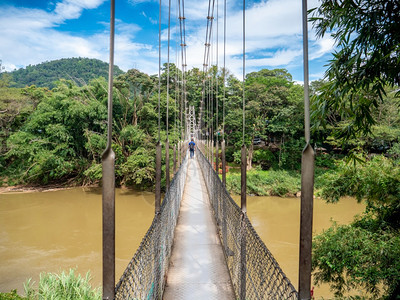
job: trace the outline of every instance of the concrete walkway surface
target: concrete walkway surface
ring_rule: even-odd
[[[164,292],[163,299],[167,300],[188,299],[235,299],[234,294],[220,241],[208,197],[203,177],[198,163],[196,158],[189,160],[187,178],[175,233],[174,241],[167,279],[167,283]]]

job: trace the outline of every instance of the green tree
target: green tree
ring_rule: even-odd
[[[400,266],[397,259],[400,249],[400,165],[396,162],[382,156],[377,156],[363,164],[347,164],[340,162],[337,169],[324,175],[325,186],[322,190],[322,196],[332,202],[338,201],[341,196],[354,196],[360,201],[366,201],[366,210],[362,216],[357,218],[352,224],[344,226],[335,225],[315,238],[313,248],[313,266],[316,283],[329,283],[337,295],[342,295],[344,291],[351,289],[364,289],[375,296],[381,295],[391,299],[397,299],[400,295]],[[383,293],[379,292],[383,286]]]
[[[282,166],[291,168],[295,168],[299,167],[301,148],[298,141],[302,135],[303,129],[303,91],[302,87],[293,83],[291,74],[284,69],[277,69],[271,70],[263,69],[263,70],[248,74],[246,78],[246,84],[247,116],[249,123],[253,125],[252,141],[256,134],[262,137],[268,142],[278,144],[280,149],[279,161]],[[251,144],[249,150],[249,157],[253,148]],[[252,128],[248,126],[250,134]],[[290,123],[287,122],[290,118]]]
[[[400,33],[400,3],[396,0],[345,0],[337,1],[323,0],[320,6],[309,11],[314,15],[310,18],[319,38],[327,34],[331,35],[335,41],[338,48],[328,66],[325,77],[328,82],[315,98],[319,122],[325,126],[326,115],[334,111],[337,115],[344,116],[347,122],[338,136],[345,139],[355,136],[358,132],[369,133],[376,120],[373,115],[373,111],[380,105],[386,92],[384,88],[388,85],[392,87],[400,85]]]
[[[154,80],[149,76],[135,69],[130,69],[124,74],[119,75],[116,79],[114,84],[118,91],[119,91],[118,96],[119,95],[120,104],[123,110],[123,119],[121,126],[123,127],[128,124],[137,125],[138,123],[138,112],[141,108],[149,99],[155,91],[156,86]]]
[[[368,292],[372,296],[371,299],[399,299],[400,291],[399,281],[400,275],[400,266],[398,258],[400,254],[400,237],[396,233],[388,231],[372,232],[359,224],[354,223],[349,225],[335,225],[316,237],[313,242],[313,260],[314,278],[317,283],[329,283],[336,296],[341,297],[347,292],[352,290]]]
[[[10,86],[15,87],[22,87],[34,85],[41,87],[53,88],[56,86],[55,82],[61,79],[66,79],[75,81],[77,84],[82,86],[87,84],[91,80],[101,76],[107,78],[108,76],[108,64],[97,59],[81,58],[65,58],[57,60],[45,62],[35,65],[29,65],[24,69],[22,68],[8,73],[13,77]],[[116,76],[124,73],[116,66],[114,66],[114,73]]]
[[[57,87],[53,89],[52,93],[42,100],[18,132],[13,133],[7,140],[8,151],[6,157],[9,163],[9,175],[14,178],[26,182],[47,183],[51,181],[78,176],[82,173],[82,169],[89,154],[86,148],[87,140],[87,130],[101,133],[105,131],[104,121],[106,117],[106,107],[95,99],[87,97],[81,88],[68,81],[60,81]]]
[[[352,123],[350,115],[354,113],[349,109],[343,112],[321,106],[321,102],[315,100],[314,96],[311,107],[313,112],[314,128],[314,135],[318,143],[322,143],[326,147],[340,149],[346,154],[361,150],[370,153],[384,153],[399,141],[400,133],[400,116],[399,112],[400,102],[400,98],[395,96],[396,90],[387,86],[385,89],[386,95],[383,96],[383,102],[371,112],[371,117],[376,123],[370,126],[368,133],[356,132],[352,135],[344,139],[337,138],[348,130]],[[326,82],[320,82],[318,87],[313,93],[317,93],[323,89]],[[326,124],[323,126],[319,126],[322,122]],[[321,110],[325,110],[322,115]]]

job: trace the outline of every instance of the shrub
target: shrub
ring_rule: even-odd
[[[333,169],[336,167],[335,160],[332,155],[324,153],[320,153],[315,156],[315,166],[318,167]]]
[[[93,162],[91,166],[86,170],[85,170],[83,174],[85,178],[84,181],[85,184],[99,183],[101,181],[102,177],[102,164]]]
[[[270,150],[266,149],[258,149],[254,151],[253,158],[253,162],[259,164],[262,170],[267,170],[272,167],[276,167],[278,166],[278,162],[276,157],[275,156]]]
[[[358,201],[365,199],[367,206],[367,211],[371,211],[375,216],[382,226],[391,226],[395,228],[400,228],[400,165],[394,161],[388,159],[383,156],[376,156],[366,163],[352,164],[347,164],[341,160],[338,165],[338,169],[334,172],[328,172],[321,177],[325,183],[321,191],[321,196],[331,202],[337,202],[341,196],[352,196],[356,197]]]
[[[27,300],[29,299],[18,295],[16,290],[15,289],[8,293],[0,293],[0,300]]]
[[[283,170],[270,170],[268,171],[249,171],[247,174],[247,193],[262,196],[284,196],[288,194],[295,195],[300,189],[300,175],[294,172],[290,172]],[[240,194],[241,180],[241,173],[235,174],[228,173],[227,178],[227,190],[235,194]]]
[[[235,150],[234,152],[234,147],[226,147],[226,151],[225,153],[226,157],[226,161],[229,162],[233,162],[234,160],[234,155],[233,157]]]
[[[101,299],[101,292],[98,288],[93,290],[90,283],[91,277],[89,271],[84,278],[79,275],[75,275],[75,269],[70,269],[69,273],[61,272],[61,274],[51,273],[41,273],[37,290],[34,289],[31,280],[28,280],[25,286],[25,292],[28,298],[28,299],[43,300],[52,299],[75,300],[94,300]]]
[[[383,288],[383,294],[390,295],[388,299],[398,299],[400,284],[400,263],[398,259],[400,255],[400,237],[390,232],[381,231],[376,233],[370,231],[353,224],[349,225],[338,225],[334,224],[331,228],[314,238],[313,245],[313,266],[315,283],[329,283],[336,296],[343,296],[343,293],[353,289],[366,291],[374,296],[376,300],[382,293],[381,288]]]

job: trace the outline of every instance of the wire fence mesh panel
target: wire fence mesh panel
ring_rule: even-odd
[[[273,256],[256,232],[246,214],[243,214],[240,208],[231,197],[223,185],[219,177],[214,170],[212,166],[202,153],[198,151],[198,160],[203,173],[212,207],[214,211],[222,244],[233,286],[238,299],[262,299],[275,300],[298,299],[298,293]]]
[[[115,291],[115,299],[161,299],[165,283],[165,277],[167,273],[175,229],[187,174],[187,166],[188,160],[186,155],[179,169],[175,175],[165,196],[161,205],[160,213],[155,216],[151,225],[135,254],[129,263],[117,285]]]

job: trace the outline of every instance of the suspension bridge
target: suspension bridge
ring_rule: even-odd
[[[218,100],[213,92],[216,78],[202,78],[203,92],[197,120],[194,106],[188,105],[185,87],[186,51],[184,1],[178,0],[182,72],[182,89],[180,110],[181,132],[181,142],[174,146],[173,161],[173,177],[170,182],[170,165],[168,131],[170,43],[170,0],[168,20],[167,104],[165,152],[166,193],[161,202],[162,148],[160,131],[161,29],[161,0],[160,5],[159,47],[158,138],[156,149],[155,217],[139,247],[117,283],[115,276],[115,176],[114,165],[115,155],[112,149],[112,104],[114,47],[115,3],[111,0],[110,42],[110,61],[108,95],[108,123],[107,146],[102,158],[103,172],[103,299],[273,299],[311,299],[311,249],[314,152],[310,144],[310,131],[308,85],[307,1],[303,0],[304,95],[305,101],[305,145],[302,158],[302,193],[301,198],[299,280],[297,291],[257,233],[248,218],[246,207],[246,172],[247,152],[245,144],[245,1],[243,5],[243,142],[241,153],[241,199],[240,206],[235,203],[226,189],[226,170],[224,134],[225,114],[224,104],[222,115],[223,122],[221,141],[216,133],[221,127],[218,123]],[[213,27],[215,0],[209,0],[203,67],[203,74],[207,74],[211,65]],[[189,159],[188,141],[192,139],[196,141],[196,155]],[[219,176],[219,155],[221,149],[222,180]],[[226,0],[223,13],[226,19]],[[225,44],[224,40],[224,67],[225,71]],[[218,69],[218,57],[216,63]]]

